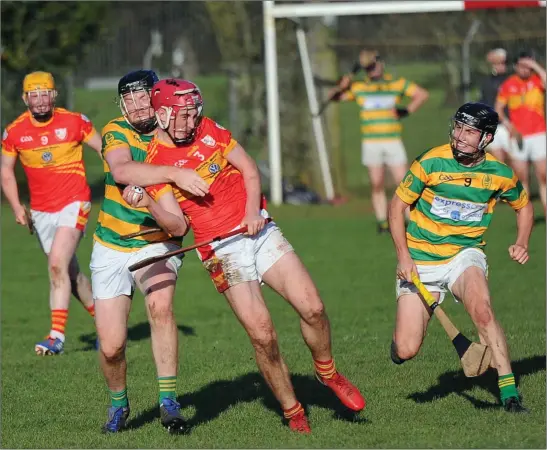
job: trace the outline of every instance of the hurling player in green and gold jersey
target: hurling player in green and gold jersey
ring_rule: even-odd
[[[113,120],[106,125],[102,132],[105,179],[105,193],[94,238],[94,243],[90,266],[96,314],[95,320],[100,343],[99,360],[111,398],[107,421],[103,428],[103,432],[117,432],[125,427],[129,411],[127,392],[125,351],[127,335],[127,322],[134,290],[137,286],[145,296],[151,331],[152,348],[157,370],[161,423],[171,433],[185,432],[187,427],[180,413],[180,406],[176,401],[176,379],[178,363],[178,333],[172,306],[178,271],[182,263],[181,258],[173,257],[132,273],[127,268],[135,262],[179,248],[181,242],[162,232],[125,240],[121,236],[158,226],[146,209],[136,209],[127,204],[122,197],[123,190],[128,183],[144,186],[162,183],[173,183],[197,196],[205,196],[209,187],[194,170],[176,167],[154,166],[144,163],[148,144],[152,139],[157,123],[150,101],[150,91],[158,78],[152,70],[137,70],[122,77],[118,85],[119,101],[123,116]]]
[[[487,280],[487,260],[483,251],[485,244],[483,236],[491,221],[493,212],[498,200],[506,201],[517,213],[517,235],[515,243],[509,247],[509,256],[521,265],[528,261],[528,244],[533,224],[533,208],[522,185],[510,168],[485,151],[486,146],[493,140],[499,121],[498,114],[489,106],[479,103],[468,103],[459,108],[452,120],[449,143],[426,151],[415,160],[397,190],[390,205],[389,222],[398,260],[397,275],[397,315],[392,346],[392,360],[398,364],[414,357],[421,347],[432,312],[423,302],[411,280],[411,272],[416,273],[438,302],[442,301],[447,290],[464,305],[476,327],[482,342],[491,347],[493,355],[493,367],[498,371],[501,402],[507,411],[516,412],[528,411],[522,406],[512,370],[505,335],[493,312]],[[405,234],[404,212],[410,207],[410,221]]]
[[[371,199],[378,225],[378,233],[385,233],[389,231],[387,220],[387,201],[384,182],[386,165],[396,183],[400,182],[408,169],[406,152],[402,139],[402,128],[401,119],[417,111],[428,98],[428,92],[417,84],[405,78],[386,73],[384,63],[377,51],[361,50],[359,57],[359,65],[366,76],[357,78],[347,75],[342,78],[337,88],[341,93],[335,99],[345,101],[355,101],[360,107],[360,126],[362,139],[361,148],[361,156],[362,164],[367,167],[371,188]],[[402,103],[405,98],[411,99],[405,108]]]

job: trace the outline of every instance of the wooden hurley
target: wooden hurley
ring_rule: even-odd
[[[481,375],[489,369],[492,356],[491,348],[480,343],[472,342],[459,331],[438,304],[433,296],[422,283],[417,275],[414,272],[411,279],[445,330],[453,344],[459,356],[464,373],[468,377],[475,377]]]

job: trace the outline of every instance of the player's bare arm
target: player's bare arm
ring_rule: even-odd
[[[94,131],[84,142],[90,147],[97,152],[97,153],[102,160],[102,140],[100,134],[96,131]]]
[[[172,192],[166,192],[155,202],[145,190],[137,186],[127,186],[123,192],[123,198],[130,206],[138,208],[147,208],[154,218],[160,227],[172,236],[184,236],[188,230],[188,224]]]
[[[26,226],[27,222],[25,210],[20,201],[14,169],[18,157],[2,154],[1,165],[1,182],[2,190],[12,209],[17,223]]]
[[[542,82],[544,87],[546,86],[547,82],[547,74],[545,70],[535,59],[531,58],[521,58],[520,63],[537,73],[540,78]]]
[[[147,186],[164,183],[174,183],[180,188],[197,196],[204,197],[209,191],[209,186],[194,170],[167,166],[154,165],[133,161],[129,147],[125,145],[112,149],[106,154],[105,158],[110,168],[113,177],[116,182],[121,184],[130,185]]]
[[[407,112],[411,114],[418,110],[427,100],[429,97],[429,92],[425,89],[420,86],[416,86],[412,95],[410,103],[406,106]]]
[[[388,212],[388,218],[391,234],[396,250],[398,263],[397,270],[397,275],[400,279],[404,279],[410,282],[412,281],[411,274],[417,272],[416,266],[410,255],[407,243],[405,221],[405,212],[409,205],[403,201],[400,197],[395,194],[390,204]]]
[[[533,206],[531,202],[529,202],[522,208],[516,211],[517,219],[517,237],[515,243],[509,247],[509,254],[511,258],[521,264],[525,264],[529,260],[528,249],[528,245],[534,222],[534,217]]]
[[[240,171],[243,177],[247,195],[246,210],[245,217],[241,226],[248,226],[248,235],[255,235],[263,229],[265,224],[265,218],[261,216],[260,212],[261,196],[261,189],[259,172],[255,162],[239,144],[236,144],[235,148],[228,154],[226,158],[234,167]]]
[[[495,104],[495,110],[498,114],[500,123],[504,125],[508,130],[511,137],[518,138],[519,134],[518,132],[507,116],[504,111],[506,104],[506,102],[498,98]]]

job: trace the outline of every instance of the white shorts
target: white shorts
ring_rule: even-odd
[[[62,227],[76,228],[84,233],[91,208],[91,202],[77,201],[69,204],[59,211],[55,212],[46,212],[31,210],[32,221],[39,241],[45,253],[49,255],[57,228]]]
[[[94,300],[109,299],[123,295],[132,296],[135,290],[136,283],[134,273],[128,270],[129,266],[150,257],[160,255],[181,248],[173,244],[165,243],[156,243],[148,245],[137,251],[133,252],[123,252],[109,248],[96,241],[94,241],[90,265],[91,275],[92,291]],[[182,265],[182,256],[174,256],[165,261],[166,265],[176,274]]]
[[[361,147],[362,153],[362,164],[365,166],[381,166],[385,164],[389,166],[406,165],[407,161],[406,151],[401,139],[394,139],[396,140],[380,141],[362,141]]]
[[[422,282],[430,292],[436,292],[440,293],[439,304],[443,301],[447,290],[451,292],[455,300],[458,300],[452,292],[452,287],[458,278],[462,275],[464,271],[470,267],[479,267],[487,277],[488,271],[488,266],[486,256],[481,250],[470,248],[462,251],[448,263],[436,265],[417,265],[418,274]],[[396,295],[397,299],[405,294],[418,293],[418,290],[414,284],[405,280],[396,279]]]
[[[505,126],[500,123],[497,128],[493,142],[487,146],[486,150],[502,150],[506,152],[510,152],[510,147],[511,145],[509,132]]]
[[[509,153],[510,157],[519,161],[538,161],[545,160],[547,156],[546,132],[523,137],[522,149],[519,149],[517,142],[512,138]]]
[[[293,251],[293,247],[285,238],[274,221],[266,224],[262,231],[256,235],[252,236],[241,234],[225,239],[197,249],[198,256],[209,273],[216,289],[220,293],[237,284],[256,280],[261,282],[263,274],[269,270],[282,256],[289,252]]]

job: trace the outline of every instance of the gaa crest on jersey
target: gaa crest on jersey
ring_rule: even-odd
[[[403,185],[405,188],[409,188],[412,184],[413,180],[413,175],[409,173],[404,180]]]
[[[41,154],[43,155],[41,156],[42,160],[44,163],[48,163],[52,161],[53,157],[52,153],[48,151]]]
[[[492,185],[492,176],[488,174],[485,174],[483,177],[482,182],[482,186],[486,189],[490,189]]]
[[[210,147],[214,147],[216,144],[216,140],[209,135],[207,135],[200,141],[202,142],[206,145]]]
[[[220,172],[221,169],[219,164],[215,163],[213,163],[209,165],[208,169],[211,174],[215,174],[219,172]]]
[[[59,129],[55,129],[55,134],[58,140],[64,140],[67,136],[67,128],[61,128]]]

